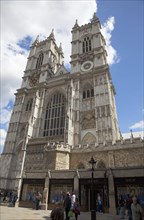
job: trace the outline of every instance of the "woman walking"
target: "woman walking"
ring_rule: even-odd
[[[78,220],[78,215],[80,215],[80,206],[78,198],[76,198],[76,199],[73,206],[73,211],[75,215],[75,220]]]

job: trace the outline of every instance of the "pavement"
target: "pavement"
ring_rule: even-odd
[[[0,205],[0,220],[51,220],[50,216],[51,210],[37,210],[30,208],[15,207],[11,207]],[[97,213],[96,214],[96,220],[118,220],[120,219],[118,215],[105,214]],[[89,212],[80,212],[82,213],[78,216],[78,220],[91,220],[91,213]],[[75,218],[73,217],[69,219],[71,220],[75,220]]]

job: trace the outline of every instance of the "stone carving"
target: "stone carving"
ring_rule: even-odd
[[[83,114],[82,117],[82,129],[85,130],[83,129],[95,128],[96,127],[95,120],[94,112],[93,111],[91,112],[86,113],[88,114]]]
[[[81,64],[88,60],[91,61],[93,61],[93,54],[91,53],[88,53],[80,55],[80,62]]]
[[[113,152],[109,152],[108,157],[109,155],[109,167],[113,168],[115,165],[114,161],[114,157]]]
[[[37,85],[39,81],[39,74],[35,72],[35,73],[32,74],[29,78],[29,86],[32,87]]]
[[[84,136],[84,138],[82,139],[82,143],[83,145],[90,144],[95,144],[96,140],[95,136],[89,132]]]

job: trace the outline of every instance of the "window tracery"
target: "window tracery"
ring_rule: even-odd
[[[91,47],[91,41],[90,36],[89,38],[88,36],[84,38],[83,42],[82,46],[83,44],[83,53],[90,52],[92,48]]]
[[[64,95],[60,93],[55,93],[51,98],[48,103],[47,106],[45,114],[45,118],[44,129],[43,136],[60,136],[64,134],[65,118],[65,111],[66,101]]]
[[[40,53],[39,57],[38,57],[36,65],[36,69],[39,69],[42,65],[44,56],[43,53]]]
[[[33,98],[29,99],[26,105],[26,111],[31,111],[32,107],[33,99],[31,99]]]
[[[83,99],[90,98],[90,97],[94,97],[94,90],[91,85],[86,85],[83,90]]]

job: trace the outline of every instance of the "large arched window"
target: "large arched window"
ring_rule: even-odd
[[[91,41],[90,37],[85,37],[83,41],[83,53],[85,53],[91,51],[92,47],[91,49]]]
[[[47,105],[45,116],[44,130],[43,135],[44,136],[60,136],[64,135],[65,117],[65,107],[66,101],[64,95],[60,93],[55,93],[51,98]]]
[[[26,111],[31,111],[32,107],[33,99],[31,99],[33,98],[29,99],[26,105]]]
[[[37,61],[36,65],[36,69],[39,69],[42,65],[43,61],[43,57],[44,57],[43,53],[41,53],[38,58]]]

